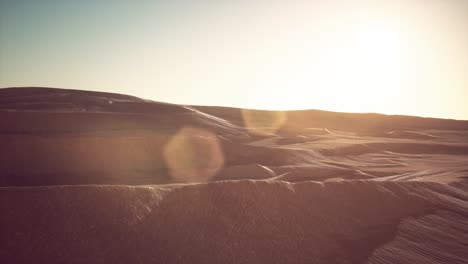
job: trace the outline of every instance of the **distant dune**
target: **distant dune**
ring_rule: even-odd
[[[32,87],[0,89],[0,228],[0,263],[383,263],[468,263],[468,121],[373,114],[353,114],[310,110],[282,112],[207,106],[185,106],[151,101],[125,95],[86,91]]]

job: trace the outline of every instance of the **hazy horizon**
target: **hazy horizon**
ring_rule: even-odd
[[[364,0],[342,1],[189,1],[62,1],[0,0],[0,87],[19,87],[30,86],[90,90],[128,94],[152,100],[181,104],[222,106],[277,110],[316,109],[343,112],[370,112],[468,120],[468,0],[416,0],[376,1]]]

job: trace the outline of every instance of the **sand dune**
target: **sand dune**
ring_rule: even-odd
[[[468,263],[468,121],[371,114],[354,114],[327,112],[318,110],[274,112],[218,107],[184,106],[155,102],[125,95],[47,88],[0,89],[0,211],[0,263],[329,263]]]

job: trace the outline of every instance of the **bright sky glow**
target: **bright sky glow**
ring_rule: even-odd
[[[464,119],[468,119],[468,0],[352,0],[228,1],[190,0],[155,1],[89,0],[78,1],[48,0],[0,0],[0,87],[19,86],[45,86],[124,93],[160,101],[187,104],[216,105],[278,110],[291,109],[318,109],[351,112],[373,112]]]

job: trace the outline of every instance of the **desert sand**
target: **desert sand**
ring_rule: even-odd
[[[86,91],[32,87],[0,89],[0,263],[379,263],[468,263],[468,121],[374,114],[341,113],[313,110],[279,112],[208,106],[185,106],[151,101],[125,95]]]

